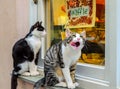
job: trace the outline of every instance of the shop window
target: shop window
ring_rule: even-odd
[[[65,26],[68,21],[67,21],[69,17],[68,16],[67,11],[67,7],[68,1],[70,2],[68,3],[72,5],[72,4],[76,3],[78,6],[79,8],[80,2],[82,6],[83,3],[83,7],[85,5],[91,5],[93,4],[89,4],[93,1],[95,2],[95,6],[94,5],[95,11],[96,12],[94,16],[95,16],[94,19],[95,17],[95,22],[94,26],[87,26],[87,25],[83,27],[79,26],[81,27],[77,27],[69,28],[74,32],[78,32],[78,33],[84,30],[86,31],[87,40],[88,42],[87,47],[88,45],[87,50],[83,50],[82,52],[82,56],[79,59],[78,63],[84,63],[98,65],[104,66],[105,64],[105,1],[103,0],[97,0],[95,1],[95,0],[52,0],[52,11],[51,9],[52,13],[52,20],[53,20],[51,32],[51,44],[53,44],[57,42],[58,42],[64,38],[63,32],[64,33]],[[77,8],[77,5],[76,7],[74,8]],[[84,18],[83,20],[85,20]]]

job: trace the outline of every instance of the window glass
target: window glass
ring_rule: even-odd
[[[67,4],[72,7],[76,9],[81,9],[82,7],[82,10],[85,9],[87,10],[87,8],[89,9],[94,7],[95,12],[95,13],[92,17],[88,16],[90,17],[88,18],[95,18],[94,25],[95,26],[90,26],[83,24],[84,25],[83,27],[81,26],[76,27],[76,26],[70,28],[72,31],[80,33],[81,31],[85,30],[86,32],[87,39],[86,46],[88,47],[84,48],[83,48],[81,57],[79,59],[78,63],[85,63],[97,65],[101,65],[104,66],[105,62],[105,1],[103,0],[52,0],[52,9],[51,7],[52,14],[51,12],[53,22],[52,26],[51,37],[51,44],[53,44],[60,41],[61,40],[65,38],[64,33],[64,28],[68,21],[69,17],[69,13],[67,12],[68,6],[67,8]],[[81,19],[84,21],[89,21],[86,23],[92,23],[91,21],[87,19],[87,20],[85,16],[80,17],[85,19]],[[74,17],[78,17],[81,15],[79,15],[74,13],[73,11]],[[93,6],[92,7],[92,3],[95,3],[95,5]],[[92,10],[89,10],[88,13],[90,14],[91,13],[90,11]],[[91,7],[87,7],[88,4]],[[78,20],[79,23],[81,20]],[[84,12],[87,13],[87,12],[88,11]],[[76,18],[72,18],[74,19]]]

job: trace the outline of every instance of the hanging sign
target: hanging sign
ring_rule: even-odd
[[[96,13],[96,0],[67,0],[67,10],[68,20],[68,24],[67,24],[69,28],[80,28],[83,27],[81,28],[86,27],[93,27],[95,24],[95,19],[96,15],[95,17]]]

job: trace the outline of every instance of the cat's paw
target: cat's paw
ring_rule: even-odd
[[[26,76],[30,76],[31,75],[30,72],[25,72],[22,74],[20,75]]]
[[[57,84],[54,86],[61,87],[67,87],[67,84],[65,82],[61,82]]]
[[[75,84],[68,84],[68,88],[71,89],[75,89],[76,85],[75,87]]]
[[[80,85],[78,84],[80,83],[76,82],[74,84],[76,87]]]
[[[30,74],[31,76],[35,76],[41,74],[37,71],[32,72]]]

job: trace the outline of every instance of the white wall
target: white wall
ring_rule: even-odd
[[[10,89],[10,75],[12,67],[12,58],[11,56],[12,46],[17,37],[16,22],[16,2],[15,0],[9,1],[11,0],[0,0],[0,89]]]
[[[119,10],[120,4],[119,5],[120,1],[120,0],[117,0],[117,85],[119,88],[120,89],[120,8]]]
[[[10,80],[11,76],[10,75],[12,68],[12,54],[11,56],[12,52],[12,47],[15,42],[26,34],[29,30],[29,0],[0,0],[0,89],[10,89]],[[26,88],[24,88],[25,89],[27,89],[28,86],[28,89],[30,89],[28,85]],[[21,88],[21,85],[18,89],[23,89],[23,88]],[[23,82],[19,82],[20,83],[19,85],[23,84],[21,83]],[[30,88],[32,89],[32,87]]]

